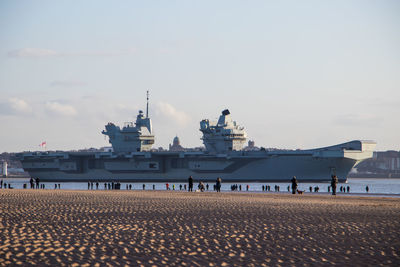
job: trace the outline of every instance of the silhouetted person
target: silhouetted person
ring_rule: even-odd
[[[298,188],[298,183],[296,177],[297,176],[293,176],[293,178],[291,180],[292,194],[296,194],[297,186]]]
[[[3,180],[1,180],[0,183],[0,188],[3,188]],[[31,187],[32,189],[32,186],[33,182],[32,182]],[[31,179],[32,179],[32,178],[31,177]]]
[[[154,190],[155,190],[155,186],[154,183],[152,187],[153,189]]]
[[[351,192],[350,191],[350,186],[347,186],[347,193]]]
[[[180,190],[182,190],[182,184],[179,185]]]
[[[90,182],[88,182],[88,190],[90,190]]]
[[[369,186],[367,184],[366,189],[365,187],[367,194],[369,191]]]
[[[193,190],[193,179],[191,175],[188,179],[188,186],[189,190],[187,191],[192,192]]]
[[[93,190],[93,182],[90,183],[91,190]]]
[[[220,192],[221,186],[222,181],[220,177],[219,176],[216,180],[216,184],[215,187],[217,192]]]
[[[207,182],[206,187],[207,192],[209,189],[209,184]]]
[[[332,195],[336,195],[336,189],[338,181],[337,177],[335,176],[337,175],[332,175],[331,184],[332,191]]]
[[[186,192],[187,188],[187,185],[185,183],[184,185],[184,189]]]
[[[39,189],[40,179],[38,178],[36,178],[36,189]]]
[[[144,191],[145,189],[145,184],[142,185],[143,189]]]
[[[32,177],[30,179],[30,188],[33,189],[34,189],[34,181]],[[2,180],[1,183],[2,185]]]
[[[98,190],[99,184],[100,183],[96,182],[96,190]]]
[[[312,192],[312,186],[310,186],[309,189],[310,192]]]
[[[129,190],[133,189],[132,188],[132,185],[130,183],[129,185]]]
[[[60,184],[58,184],[58,189],[62,189],[60,187]]]
[[[57,189],[57,185],[56,183],[54,189]]]
[[[104,188],[106,191],[107,187],[107,183],[104,183]]]

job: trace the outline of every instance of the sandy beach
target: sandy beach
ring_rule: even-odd
[[[319,266],[323,265],[384,266],[398,266],[400,262],[400,199],[347,196],[322,196],[279,194],[241,193],[196,193],[157,191],[84,191],[51,190],[0,190],[0,266],[37,264],[41,265],[102,266],[116,266],[128,264],[134,266],[177,266]]]

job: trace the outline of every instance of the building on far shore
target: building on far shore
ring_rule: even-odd
[[[180,144],[180,141],[178,136],[175,136],[173,140],[172,146],[170,143],[169,146],[169,151],[176,151],[180,152],[181,151],[185,151],[185,147],[184,149]]]
[[[242,150],[247,151],[259,151],[260,149],[259,147],[255,146],[255,141],[251,140],[248,141],[248,146],[247,146]]]
[[[352,172],[350,173],[349,177],[360,177],[364,178],[371,177],[379,177],[396,178],[400,178],[400,151],[389,150],[389,151],[378,152],[374,152],[373,158],[364,161],[354,167]]]

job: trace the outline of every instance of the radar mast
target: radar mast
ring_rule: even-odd
[[[148,113],[149,99],[149,90],[147,90],[147,99],[146,114],[146,118],[148,118]]]

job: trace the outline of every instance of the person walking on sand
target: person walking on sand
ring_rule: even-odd
[[[332,191],[332,195],[336,195],[336,189],[338,181],[337,177],[335,176],[337,175],[332,175],[331,184]]]
[[[365,189],[366,189],[366,193],[370,192],[369,191],[369,186],[367,185]]]
[[[298,182],[296,178],[296,176],[293,176],[292,180],[291,178],[292,190],[292,194],[296,194],[296,191],[298,186]]]
[[[188,191],[191,192],[193,191],[193,180],[192,176],[189,176],[188,181],[188,189],[189,187]]]
[[[36,178],[36,189],[39,189],[40,179],[38,178]]]

